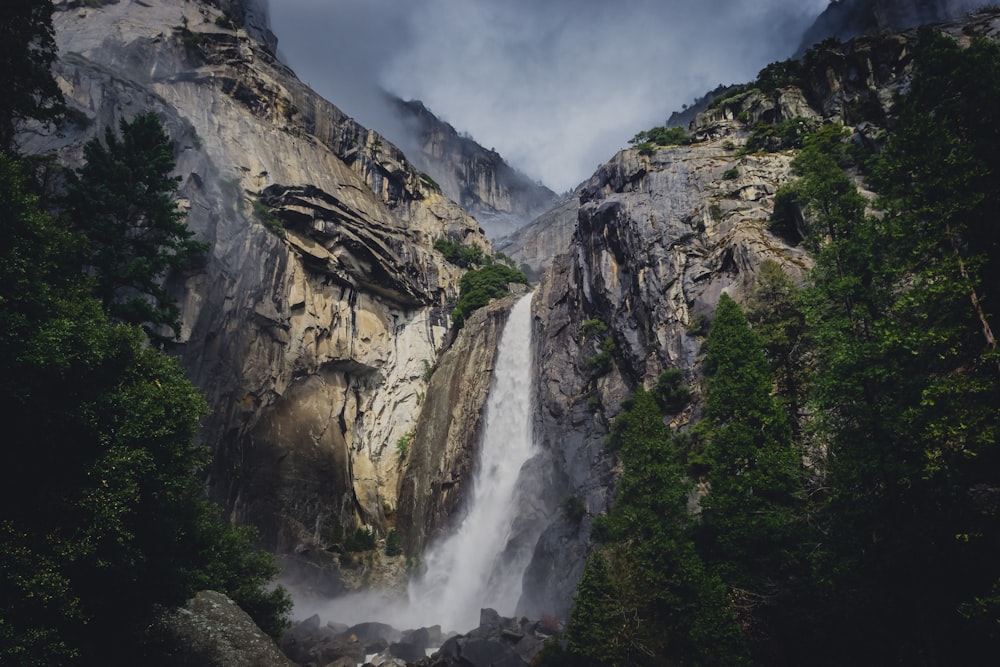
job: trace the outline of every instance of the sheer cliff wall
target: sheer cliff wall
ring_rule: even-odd
[[[234,519],[260,526],[265,544],[281,554],[324,554],[339,529],[366,524],[382,535],[396,506],[401,470],[393,444],[416,425],[426,387],[425,372],[448,341],[449,303],[456,299],[460,272],[431,247],[443,235],[489,248],[475,221],[425,182],[397,148],[316,95],[273,57],[274,46],[260,2],[121,1],[104,4],[57,2],[54,18],[60,55],[56,73],[71,108],[71,121],[54,131],[37,129],[21,137],[24,151],[56,154],[66,165],[80,164],[83,142],[141,111],[156,111],[176,145],[177,172],[188,225],[210,247],[201,265],[169,278],[169,288],[182,307],[182,335],[175,351],[212,408],[200,435],[215,454],[207,487]]]

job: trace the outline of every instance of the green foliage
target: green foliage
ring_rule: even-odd
[[[617,346],[613,338],[609,336],[603,339],[598,348],[597,352],[593,355],[587,358],[585,362],[586,367],[597,374],[604,374],[611,370],[614,360],[614,356]]]
[[[575,525],[579,525],[584,517],[587,515],[587,509],[583,502],[575,495],[570,495],[565,498],[560,507],[562,515],[567,521]]]
[[[103,144],[95,137],[84,146],[85,165],[70,175],[66,204],[73,227],[85,241],[82,261],[94,277],[96,295],[114,318],[127,323],[141,324],[153,340],[166,340],[158,331],[163,324],[172,329],[175,336],[180,333],[179,309],[166,292],[162,282],[169,272],[184,269],[207,248],[205,244],[194,241],[173,198],[181,178],[170,175],[175,166],[173,147],[158,118],[153,113],[142,113],[131,122],[123,119],[120,124],[121,139],[107,127]]]
[[[800,433],[804,406],[807,396],[809,369],[808,356],[812,350],[801,300],[801,292],[777,262],[766,260],[761,265],[749,300],[747,317],[764,346],[770,366],[779,399],[783,404],[794,432]]]
[[[686,334],[690,336],[699,337],[707,336],[711,323],[710,319],[706,314],[702,313],[692,319],[686,329]]]
[[[398,532],[394,529],[393,529],[388,532],[386,537],[385,554],[391,557],[398,556],[403,553],[402,542]]]
[[[566,634],[569,657],[579,660],[570,664],[647,665],[664,664],[741,664],[746,656],[741,637],[726,600],[726,590],[720,579],[707,570],[692,540],[693,517],[686,511],[691,482],[685,479],[683,466],[654,396],[640,387],[614,422],[608,446],[622,461],[623,469],[613,510],[594,525],[594,532],[606,545],[589,559]]]
[[[419,177],[423,184],[429,188],[434,192],[440,194],[442,191],[440,185],[429,175],[423,172],[419,172]]]
[[[623,620],[620,612],[617,593],[612,583],[605,557],[597,551],[588,558],[581,581],[578,586],[574,606],[566,635],[566,652],[574,665],[598,667],[625,664],[626,657],[630,652],[623,630]]]
[[[460,243],[441,238],[434,242],[434,248],[443,254],[447,261],[463,268],[471,268],[477,266],[483,266],[486,262],[486,255],[481,247],[473,245],[464,245]]]
[[[581,326],[581,333],[585,339],[590,339],[602,336],[607,330],[607,326],[601,319],[592,318],[584,321]]]
[[[843,144],[844,129],[831,123],[805,139],[803,148],[792,163],[793,171],[801,177],[794,185],[794,199],[797,205],[804,204],[804,245],[816,253],[824,243],[832,244],[831,248],[836,248],[846,241],[863,217],[866,204],[850,177],[844,172],[842,166],[846,160],[846,151]]]
[[[711,491],[702,502],[703,514],[699,534],[700,543],[727,583],[741,589],[760,592],[766,580],[771,579],[785,567],[801,541],[798,513],[802,492],[800,456],[793,445],[792,434],[786,416],[771,396],[771,375],[760,340],[749,327],[739,306],[724,293],[719,302],[705,349],[706,399],[705,420],[702,424],[708,444],[706,448]]]
[[[740,104],[752,95],[762,92],[751,84],[744,84],[730,87],[726,93],[717,97],[710,102],[708,108],[711,109],[722,107],[730,107]]]
[[[254,200],[252,204],[252,213],[255,219],[262,223],[266,229],[277,236],[283,238],[285,235],[285,229],[281,221],[268,205],[259,200]]]
[[[680,369],[672,368],[664,371],[658,376],[655,384],[651,391],[664,414],[673,415],[681,412],[690,400],[691,396],[691,388],[683,384],[684,374]]]
[[[755,85],[761,92],[770,94],[781,88],[803,85],[805,72],[801,62],[793,59],[770,63],[759,72]]]
[[[721,176],[723,180],[734,180],[738,178],[740,173],[738,167],[732,167],[724,171]]]
[[[658,126],[651,129],[639,132],[629,142],[630,144],[639,145],[641,153],[644,147],[651,151],[654,146],[688,145],[692,143],[692,139],[683,128],[675,127],[669,128],[662,126]]]
[[[802,214],[802,205],[799,199],[799,194],[794,186],[781,186],[775,194],[773,210],[769,220],[768,229],[773,233],[792,245],[796,245],[802,241],[805,223]]]
[[[497,262],[505,265],[513,269],[517,268],[516,264],[512,258],[502,252],[497,252],[493,254],[492,259],[493,262]]]
[[[410,430],[398,438],[395,445],[395,451],[397,458],[400,462],[405,461],[408,457],[412,445],[416,436],[416,430]]]
[[[0,637],[0,662],[15,665],[65,663],[93,664],[107,659],[107,646],[114,644],[116,661],[143,662],[144,634],[159,605],[177,605],[202,588],[213,588],[236,598],[268,631],[279,633],[290,604],[283,591],[268,592],[263,588],[276,571],[272,558],[255,550],[252,535],[221,520],[217,509],[202,498],[198,474],[207,462],[207,450],[192,443],[206,403],[186,379],[176,361],[149,347],[140,329],[110,322],[100,302],[91,295],[93,280],[78,270],[79,238],[41,210],[19,162],[0,155],[0,354],[4,371],[0,376],[0,401],[17,417],[5,429],[6,461],[0,476]]]
[[[371,551],[376,548],[376,542],[374,533],[369,529],[362,527],[357,527],[355,531],[347,536],[343,545],[346,552],[360,552]]]
[[[815,156],[800,166],[809,202],[830,223],[830,239],[821,245],[805,300],[807,317],[816,341],[818,370],[814,378],[813,405],[829,449],[826,535],[821,564],[827,572],[830,627],[847,659],[856,654],[882,663],[921,660],[971,662],[996,650],[998,610],[993,602],[1000,571],[995,555],[1000,539],[996,524],[997,502],[972,503],[973,489],[997,488],[1000,389],[995,342],[989,332],[995,306],[985,296],[997,288],[995,221],[998,165],[995,95],[1000,94],[1000,46],[976,39],[965,49],[933,30],[921,30],[914,57],[916,66],[909,94],[898,103],[899,117],[875,172],[883,215],[866,217],[854,191],[842,192],[831,186],[832,158],[823,163]],[[870,629],[882,617],[877,634]]]
[[[815,126],[812,120],[805,118],[791,118],[774,124],[768,123],[759,123],[753,130],[740,152],[742,154],[748,154],[760,151],[775,152],[781,150],[796,148],[801,148],[804,138],[812,132]]]
[[[462,278],[460,282],[460,297],[458,303],[452,313],[452,319],[456,329],[461,328],[469,315],[476,310],[486,305],[495,298],[499,298],[509,294],[509,285],[514,283],[527,284],[527,278],[522,272],[503,264],[490,264],[480,269],[468,271]]]
[[[52,68],[57,55],[52,19],[53,5],[46,0],[5,0],[0,6],[0,89],[3,93],[0,97],[0,151],[12,152],[15,148],[15,134],[25,121],[32,119],[50,124],[60,119],[65,111],[63,96],[52,74]]]

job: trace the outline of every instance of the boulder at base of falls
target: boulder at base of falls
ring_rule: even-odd
[[[482,609],[479,627],[464,635],[459,635],[448,639],[436,654],[416,664],[426,667],[528,667],[552,635],[543,623],[502,617],[494,609]]]
[[[292,626],[281,639],[281,649],[298,665],[320,665],[324,666],[344,660],[346,664],[356,665],[363,662],[366,654],[366,643],[349,630],[345,632],[331,626],[322,624],[317,614]]]
[[[156,630],[154,639],[164,641],[163,656],[169,663],[194,667],[293,667],[293,663],[280,651],[271,638],[254,623],[250,616],[225,595],[212,591],[204,591],[199,593],[183,607],[165,612]]]

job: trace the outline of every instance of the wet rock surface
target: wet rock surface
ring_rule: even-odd
[[[494,609],[482,609],[478,627],[463,635],[443,635],[440,626],[401,631],[381,623],[364,623],[345,629],[323,624],[318,615],[298,623],[290,629],[281,642],[282,649],[299,665],[327,665],[354,659],[361,650],[365,656],[353,664],[388,665],[414,665],[422,667],[527,667],[547,641],[561,628],[550,621],[540,622],[502,617]]]

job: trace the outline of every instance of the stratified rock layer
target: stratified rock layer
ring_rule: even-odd
[[[54,133],[38,129],[21,137],[24,151],[53,152],[70,165],[80,164],[82,143],[142,111],[156,111],[175,143],[182,204],[197,239],[211,244],[203,263],[183,275],[170,276],[168,286],[182,307],[182,336],[176,352],[213,409],[200,436],[215,453],[208,487],[233,518],[260,526],[265,544],[280,553],[325,554],[340,530],[366,524],[384,536],[387,515],[395,510],[400,469],[391,445],[416,425],[425,386],[423,375],[447,340],[449,303],[455,301],[461,271],[432,249],[434,240],[443,236],[488,248],[475,220],[424,182],[399,150],[316,95],[273,57],[275,45],[258,1],[212,3],[181,0],[125,1],[110,3],[58,2],[54,19],[60,58],[55,72],[72,109],[72,121]]]

